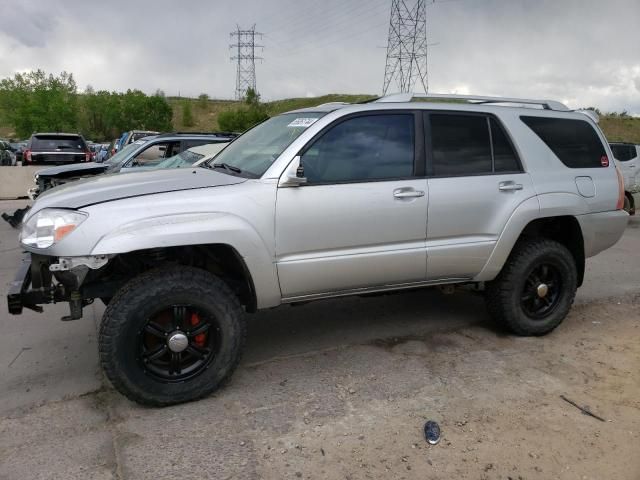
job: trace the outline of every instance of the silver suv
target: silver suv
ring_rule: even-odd
[[[517,335],[543,335],[556,328],[566,316],[584,276],[586,259],[617,243],[627,225],[622,180],[605,139],[591,114],[572,111],[558,102],[488,97],[454,97],[455,102],[412,102],[412,95],[401,94],[358,105],[328,104],[275,116],[234,140],[212,161],[196,168],[94,178],[43,193],[23,223],[20,241],[29,254],[8,295],[9,312],[19,315],[24,307],[42,311],[41,303],[69,302],[69,321],[82,317],[82,308],[98,297],[107,305],[99,332],[100,362],[113,385],[131,400],[152,405],[167,405],[200,398],[218,389],[237,366],[245,339],[245,312],[322,298],[450,284],[469,284],[484,289],[490,314]]]

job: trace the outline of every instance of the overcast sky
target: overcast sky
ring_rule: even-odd
[[[331,93],[381,93],[391,0],[135,0],[4,0],[0,30],[0,78],[37,68],[56,73],[65,70],[73,73],[81,90],[89,83],[96,89],[123,90],[134,87],[151,94],[158,88],[170,95],[196,96],[203,92],[217,98],[233,98],[235,85],[235,65],[230,59],[230,32],[238,25],[263,31],[264,60],[256,66],[258,90],[266,100]],[[640,116],[640,0],[443,0],[427,7],[428,42],[437,44],[429,49],[430,92],[557,98],[573,107],[595,106],[607,111],[628,111]]]

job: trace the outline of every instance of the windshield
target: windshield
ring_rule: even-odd
[[[138,141],[128,145],[120,150],[114,155],[104,162],[104,163],[109,165],[114,166],[127,159],[132,152],[139,148],[142,144],[147,142],[142,141]]]
[[[320,112],[307,112],[303,113],[290,113],[273,117],[243,134],[231,143],[215,157],[215,161],[207,163],[209,167],[223,164],[239,170],[241,175],[258,178],[268,169],[276,158],[308,127],[326,113]],[[225,172],[232,171],[225,168]]]
[[[152,168],[157,169],[163,169],[176,168],[187,167],[193,165],[197,161],[204,157],[204,155],[187,150],[164,160],[159,163]]]

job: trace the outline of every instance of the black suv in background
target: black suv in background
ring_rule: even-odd
[[[90,160],[90,152],[84,139],[80,134],[57,133],[35,133],[31,137],[23,154],[24,164],[50,164],[54,165],[69,164],[81,162],[85,162]]]

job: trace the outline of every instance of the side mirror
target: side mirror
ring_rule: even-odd
[[[304,168],[300,156],[296,156],[289,167],[285,172],[279,183],[279,187],[298,187],[302,185],[307,183],[307,179],[304,175]]]

